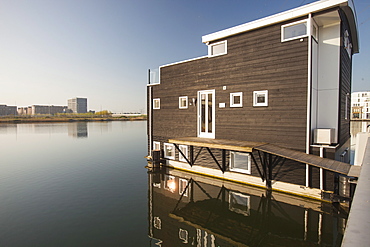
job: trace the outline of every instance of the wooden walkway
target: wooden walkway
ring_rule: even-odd
[[[360,167],[337,161],[330,159],[324,158],[314,155],[286,148],[281,147],[271,144],[260,142],[240,141],[236,140],[214,139],[194,137],[183,137],[185,138],[170,139],[168,143],[201,147],[205,147],[219,149],[243,152],[252,152],[256,150],[271,154],[285,158],[331,171],[350,176],[358,177],[360,172]]]

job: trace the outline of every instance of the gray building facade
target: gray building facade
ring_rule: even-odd
[[[17,115],[17,107],[15,106],[0,105],[0,116],[11,115]]]
[[[74,114],[75,113],[87,113],[87,98],[77,98],[77,97],[68,100],[68,109],[72,110]]]

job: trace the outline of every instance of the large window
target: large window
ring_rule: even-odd
[[[242,92],[238,92],[236,93],[230,93],[230,107],[242,107]]]
[[[268,106],[268,90],[265,90],[261,91],[254,91],[253,94],[253,106]]]
[[[158,98],[154,99],[153,100],[153,109],[160,109],[160,99]]]
[[[183,154],[184,154],[187,159],[188,157],[188,146],[186,145],[179,145],[179,148]],[[179,161],[186,162],[187,162],[183,155],[179,152]]]
[[[227,54],[227,40],[211,44],[208,47],[208,52],[209,56],[215,56]]]
[[[243,153],[231,151],[230,154],[230,171],[234,171],[249,174],[251,174],[251,159],[249,154],[247,153]]]
[[[173,144],[165,143],[164,144],[164,158],[171,159],[175,159],[175,148]]]
[[[307,20],[303,20],[305,21],[300,21],[284,25],[281,28],[281,38],[282,42],[300,38],[305,37],[308,35],[307,28]]]

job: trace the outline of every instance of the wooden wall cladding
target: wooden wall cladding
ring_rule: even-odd
[[[171,138],[197,136],[197,105],[189,105],[188,109],[179,109],[178,100],[179,96],[188,96],[190,102],[197,97],[197,91],[215,89],[216,101],[216,138],[264,142],[273,143],[286,147],[301,150],[305,149],[306,134],[307,94],[307,84],[308,42],[307,38],[294,40],[286,42],[281,42],[281,25],[279,24],[237,35],[227,38],[228,46],[228,54],[209,58],[205,58],[177,64],[161,68],[161,84],[153,87],[153,98],[161,98],[161,109],[153,111],[154,136],[158,136]],[[268,107],[253,107],[253,91],[268,90]],[[243,107],[237,108],[230,108],[230,94],[234,92],[243,92]],[[226,108],[219,108],[219,103],[226,103]],[[227,90],[222,90],[225,85]]]

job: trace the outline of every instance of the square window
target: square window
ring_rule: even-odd
[[[213,56],[215,56],[227,54],[227,40],[211,44],[208,47],[208,53],[210,57]]]
[[[188,146],[186,145],[179,145],[179,148],[183,154],[184,154],[187,159],[188,157]],[[186,162],[187,162],[183,155],[179,152],[179,161]]]
[[[250,154],[246,153],[237,152],[231,151],[230,154],[230,171],[234,171],[249,174],[251,174],[251,161]]]
[[[268,106],[268,90],[265,90],[261,91],[254,91],[253,94],[253,106]]]
[[[242,92],[238,92],[236,93],[230,93],[230,107],[242,107]]]
[[[181,96],[183,97],[179,97],[179,108],[182,109],[187,109],[188,107],[188,97],[186,96]]]
[[[154,141],[153,142],[153,150],[160,150],[161,149],[160,146],[160,142]]]
[[[250,196],[239,193],[234,192],[230,192],[229,197],[229,210],[247,216],[251,215],[250,214]]]
[[[164,144],[164,158],[171,159],[175,159],[175,148],[173,144],[165,143]]]
[[[160,99],[158,98],[154,99],[153,100],[153,109],[160,109]]]
[[[179,194],[187,197],[188,195],[189,188],[187,188],[188,184],[188,180],[184,179],[181,179],[180,177],[179,182]]]
[[[282,42],[300,38],[305,37],[308,35],[307,32],[307,20],[302,20],[304,21],[300,21],[284,25],[281,28],[281,40]]]

